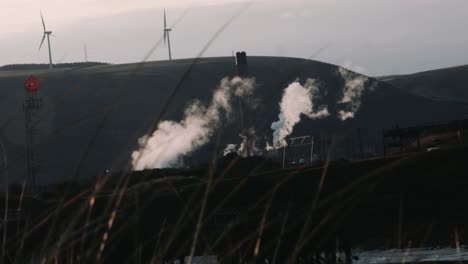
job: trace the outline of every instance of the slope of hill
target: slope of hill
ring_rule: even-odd
[[[196,99],[207,105],[211,100],[213,91],[224,77],[235,75],[235,65],[232,57],[199,59],[193,67],[193,59],[155,62],[140,64],[109,65],[78,69],[43,71],[36,73],[43,84],[38,94],[43,100],[43,106],[36,116],[36,153],[40,166],[38,178],[41,183],[57,182],[76,177],[93,176],[108,169],[117,170],[124,168],[129,164],[131,153],[138,147],[138,139],[148,133],[154,125],[156,117],[161,115],[163,120],[180,121],[188,104]],[[271,142],[273,132],[270,125],[278,119],[279,105],[284,89],[292,82],[299,79],[303,82],[308,78],[317,79],[324,91],[323,102],[328,104],[331,117],[321,120],[303,119],[294,129],[292,135],[351,133],[357,129],[374,129],[381,134],[381,129],[397,125],[404,126],[419,123],[468,118],[468,104],[434,101],[407,93],[388,84],[373,80],[367,84],[374,88],[374,92],[364,93],[361,106],[355,118],[343,122],[336,117],[340,107],[338,101],[343,95],[344,80],[339,76],[337,66],[315,61],[290,58],[264,57],[249,57],[249,74],[256,78],[255,100],[259,106],[248,115],[254,124],[259,148],[265,148],[265,139]],[[0,139],[5,147],[8,160],[8,172],[12,181],[20,181],[26,174],[25,163],[25,121],[22,103],[25,97],[23,82],[30,72],[23,71],[0,75]],[[222,149],[228,144],[241,144],[239,103],[233,103],[232,108],[232,117],[217,130],[209,143],[189,156],[193,162],[204,162],[211,159],[214,153],[222,156]],[[376,142],[381,142],[379,137]]]
[[[421,96],[438,100],[449,100],[463,102],[468,102],[468,91],[467,87],[468,81],[468,65],[461,66],[422,72],[408,75],[390,76],[379,77],[378,79],[389,83],[405,91]]]
[[[49,68],[49,64],[11,64],[13,65],[8,65],[0,66],[0,71],[8,71],[27,70],[34,70],[47,69]],[[76,62],[72,63],[62,63],[54,64],[54,68],[76,68],[89,67],[103,65],[107,65],[107,63],[93,62]]]

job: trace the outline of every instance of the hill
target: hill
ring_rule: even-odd
[[[138,139],[151,131],[158,116],[163,120],[181,121],[188,104],[197,98],[206,107],[211,100],[213,91],[224,77],[235,75],[235,65],[232,57],[222,58],[206,58],[197,60],[195,65],[193,59],[151,62],[142,64],[105,65],[86,68],[35,72],[43,84],[38,94],[43,100],[43,106],[34,118],[36,123],[36,155],[39,162],[38,177],[41,183],[60,182],[68,179],[94,176],[106,170],[121,170],[129,164],[131,154],[138,146]],[[468,118],[468,105],[430,100],[395,88],[390,84],[371,79],[366,85],[361,105],[355,117],[344,122],[337,117],[341,106],[339,102],[343,94],[344,80],[340,77],[338,67],[330,64],[302,59],[270,57],[248,57],[248,74],[256,78],[255,101],[258,107],[247,114],[250,122],[254,124],[257,148],[264,149],[266,141],[271,142],[273,136],[272,123],[278,121],[279,105],[284,89],[298,78],[303,84],[309,78],[316,79],[322,89],[322,103],[327,104],[331,117],[321,120],[304,119],[294,127],[293,136],[314,135],[346,137],[360,129],[369,146],[376,147],[381,143],[381,129],[398,125],[403,126],[429,122]],[[6,149],[10,179],[18,182],[25,176],[25,120],[22,105],[25,95],[23,84],[30,71],[17,71],[0,74],[0,138]],[[215,130],[208,143],[186,157],[192,164],[209,161],[215,155],[222,155],[222,151],[227,144],[240,144],[241,117],[238,103],[233,103],[231,117]],[[343,152],[343,145],[337,144],[337,153]]]
[[[390,76],[379,77],[378,79],[389,83],[396,87],[408,92],[421,96],[434,99],[435,100],[446,100],[464,102],[468,102],[468,92],[467,88],[468,78],[468,65],[461,66],[422,72],[408,75]]]
[[[10,64],[12,65],[8,65],[0,66],[0,71],[9,71],[28,70],[34,70],[47,69],[49,68],[49,64]],[[107,63],[93,62],[77,62],[73,63],[62,63],[54,64],[54,68],[72,68],[89,67],[101,65],[108,65]]]

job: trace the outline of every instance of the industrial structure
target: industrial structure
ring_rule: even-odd
[[[300,137],[297,137],[289,138],[290,142],[288,145],[283,147],[283,154],[282,167],[285,168],[286,164],[286,147],[292,148],[296,148],[310,145],[310,157],[307,161],[311,163],[313,162],[314,158],[314,136],[304,136]],[[298,161],[299,164],[305,164],[307,155],[305,153],[301,153],[299,158]],[[291,161],[294,165],[297,161]]]
[[[318,135],[309,135],[286,138],[287,146],[272,151],[266,155],[276,159],[282,163],[283,168],[310,163],[317,161],[324,161],[331,152],[332,159],[361,160],[376,157],[383,157],[414,152],[429,151],[454,147],[467,144],[465,137],[468,130],[468,120],[456,120],[453,121],[425,124],[402,128],[398,127],[378,132],[377,130],[364,130],[359,128],[354,132],[350,132],[345,135],[336,134],[335,144],[332,144],[333,140],[331,135],[320,136]],[[377,133],[381,133],[380,137]]]
[[[332,141],[330,137],[325,137],[317,135],[304,135],[306,136],[289,137],[285,138],[287,145],[279,149],[276,149],[267,153],[267,156],[272,157],[276,157],[277,160],[281,159],[281,163],[283,168],[300,165],[311,164],[318,161],[322,161],[326,160],[329,153],[331,149],[331,145]]]
[[[237,75],[241,77],[246,77],[248,74],[248,70],[247,55],[245,51],[241,51],[243,52],[237,52],[236,55],[236,65]]]
[[[247,96],[243,97],[239,97],[240,121],[240,129],[241,131],[240,136],[243,140],[244,147],[242,151],[241,155],[246,157],[255,155],[255,147],[256,141],[255,128],[255,122],[253,119],[255,109],[254,104],[251,96]],[[248,78],[249,76],[247,59],[247,55],[245,51],[236,53],[236,76],[243,78]]]
[[[383,139],[384,155],[424,150],[430,151],[443,147],[465,144],[464,136],[468,128],[468,120],[456,120],[454,121],[444,122],[420,125],[411,127],[402,128],[396,127],[383,132]]]

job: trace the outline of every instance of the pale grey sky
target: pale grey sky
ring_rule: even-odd
[[[315,59],[345,66],[368,75],[380,75],[408,73],[431,69],[468,64],[468,36],[465,32],[468,27],[468,1],[464,0],[256,0],[253,5],[228,27],[207,51],[205,56],[229,56],[233,50],[246,50],[249,55],[286,56],[308,58],[321,48],[326,47]],[[246,1],[240,0],[73,0],[0,0],[0,64],[48,62],[46,48],[37,52],[42,33],[39,11],[43,11],[47,26],[57,36],[51,39],[52,43],[54,62],[83,61],[83,43],[87,45],[90,60],[116,63],[135,62],[141,60],[150,48],[162,35],[162,8],[166,7],[170,26],[187,8],[188,14],[173,31],[171,35],[174,58],[194,57],[218,28]],[[167,50],[161,45],[150,59],[159,60],[167,58]]]

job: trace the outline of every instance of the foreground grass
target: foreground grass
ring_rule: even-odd
[[[7,262],[31,262],[88,263],[93,262],[116,263],[160,263],[164,260],[193,255],[217,255],[221,263],[237,263],[241,260],[254,261],[266,258],[277,263],[296,263],[298,259],[324,252],[332,253],[337,249],[346,251],[351,248],[376,249],[433,246],[455,246],[467,236],[468,213],[464,199],[468,186],[468,162],[468,148],[455,148],[427,153],[415,153],[411,155],[349,162],[343,161],[318,163],[314,165],[282,169],[275,162],[261,158],[243,159],[235,155],[218,161],[216,166],[204,166],[192,169],[164,170],[108,174],[87,182],[62,184],[28,192],[21,198],[21,188],[11,188],[8,208],[14,208],[6,225],[2,225],[2,231],[7,233],[3,260]]]

